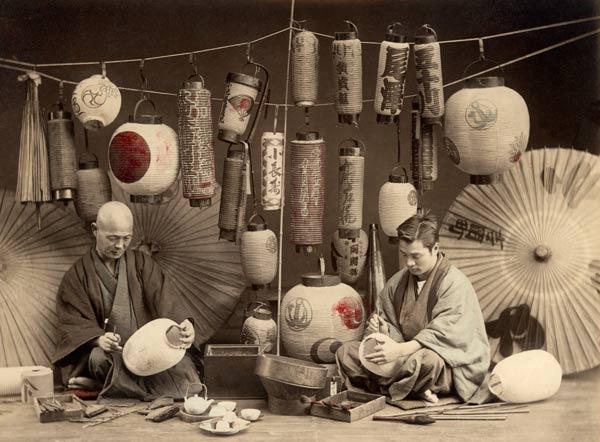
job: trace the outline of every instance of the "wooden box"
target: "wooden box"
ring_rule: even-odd
[[[348,391],[344,391],[340,393],[326,398],[321,401],[324,404],[315,403],[311,406],[310,415],[337,420],[347,422],[354,422],[384,409],[386,404],[385,396],[379,395]],[[349,401],[361,404],[348,410],[343,409],[342,406],[347,405]]]
[[[42,397],[34,397],[33,404],[34,409],[40,423],[52,422],[66,420],[74,418],[83,418],[84,410],[82,404],[78,401],[74,399],[73,395],[66,394],[64,395],[58,395]],[[54,399],[64,404],[64,410],[47,412],[42,410],[40,405],[40,401],[44,401],[46,399]]]

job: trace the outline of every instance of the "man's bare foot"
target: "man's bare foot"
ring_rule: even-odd
[[[430,390],[429,389],[422,393],[421,397],[427,402],[433,404],[437,403],[439,399],[437,395]]]

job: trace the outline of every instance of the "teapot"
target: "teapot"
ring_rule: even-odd
[[[186,413],[195,415],[199,415],[205,413],[208,408],[210,407],[214,400],[213,399],[207,400],[207,390],[206,386],[202,383],[190,383],[187,388],[185,397],[184,402],[184,409]],[[193,385],[202,385],[204,392],[204,397],[200,397],[197,393],[190,397],[188,396],[189,388]]]

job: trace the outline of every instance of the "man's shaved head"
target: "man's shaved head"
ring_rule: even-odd
[[[120,202],[114,201],[110,201],[101,206],[97,214],[96,222],[92,224],[92,230],[96,238],[96,249],[101,258],[114,260],[120,258],[128,247],[132,237],[133,227],[133,216],[128,206]]]
[[[112,227],[126,227],[127,225],[131,226],[130,230],[133,226],[133,216],[131,211],[128,206],[121,202],[115,201],[110,201],[101,206],[97,214],[96,223],[99,229],[109,229]]]

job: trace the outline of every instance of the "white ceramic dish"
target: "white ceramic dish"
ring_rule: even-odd
[[[236,434],[246,429],[250,426],[250,422],[242,419],[239,419],[232,423],[228,430],[222,429],[216,429],[217,422],[222,422],[221,418],[218,418],[203,422],[198,425],[200,429],[204,432],[212,434],[226,436]]]

